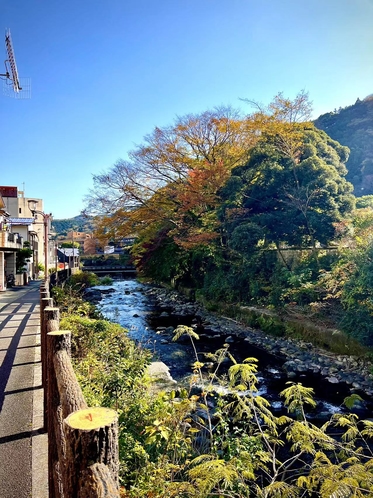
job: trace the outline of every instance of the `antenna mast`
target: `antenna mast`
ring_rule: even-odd
[[[9,29],[6,35],[5,40],[6,50],[9,58],[5,62],[5,66],[7,70],[6,77],[12,80],[14,92],[18,92],[22,90],[20,86],[17,68],[15,59],[13,49],[10,32]],[[10,77],[7,63],[9,64],[11,72],[12,77]]]
[[[21,86],[16,63],[12,42],[11,37],[10,30],[7,30],[5,37],[5,45],[7,57],[5,61],[5,74],[0,74],[4,82],[3,88],[4,94],[18,98],[30,98],[31,93],[30,88],[30,83],[27,78],[22,79],[23,84]]]

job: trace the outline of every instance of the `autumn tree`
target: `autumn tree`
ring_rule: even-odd
[[[238,113],[230,108],[218,108],[198,115],[189,115],[177,119],[173,126],[155,129],[130,155],[130,161],[119,160],[107,173],[94,176],[94,188],[88,200],[88,210],[103,215],[98,222],[98,232],[102,235],[116,237],[134,233],[141,237],[144,232],[149,232],[149,224],[152,224],[153,235],[157,230],[166,228],[171,231],[178,244],[189,246],[214,238],[217,221],[213,214],[217,201],[216,192],[224,184],[233,168],[247,161],[250,149],[258,139],[255,127],[251,121],[240,117]]]
[[[176,266],[182,268],[185,273],[196,270],[194,264],[198,259],[200,265],[206,265],[206,257],[214,260],[215,266],[229,265],[230,249],[246,253],[261,240],[264,244],[275,243],[279,251],[281,244],[316,246],[317,242],[326,243],[334,234],[333,222],[350,209],[352,200],[350,186],[344,179],[348,150],[318,131],[307,121],[311,107],[307,94],[302,92],[292,101],[279,93],[267,108],[258,106],[250,116],[242,117],[230,108],[220,108],[197,115],[189,115],[177,119],[173,125],[165,128],[157,128],[131,153],[129,161],[120,161],[107,173],[94,177],[95,187],[91,194],[90,205],[100,212],[97,231],[99,238],[116,238],[135,233],[138,239],[132,251],[139,266],[159,269],[154,262],[163,260],[162,252],[172,249]],[[175,274],[165,260],[166,275]]]

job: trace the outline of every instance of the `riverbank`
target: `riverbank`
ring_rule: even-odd
[[[64,327],[76,326],[75,342],[81,349],[77,363],[78,377],[97,404],[99,396],[103,396],[107,404],[120,409],[121,482],[125,485],[125,494],[132,497],[147,496],[155,490],[158,497],[191,489],[194,496],[200,496],[204,488],[199,489],[190,471],[206,472],[205,462],[208,461],[208,477],[220,470],[250,469],[251,462],[274,462],[281,469],[290,461],[300,463],[299,469],[292,466],[285,478],[305,473],[304,453],[309,461],[307,471],[314,468],[314,455],[324,454],[324,441],[328,442],[329,453],[336,461],[324,458],[321,463],[328,470],[331,465],[341,465],[341,473],[346,471],[345,456],[355,442],[341,443],[342,426],[335,437],[334,424],[344,420],[347,408],[341,405],[347,395],[340,384],[338,399],[332,400],[327,392],[319,381],[313,390],[312,378],[294,378],[294,385],[286,385],[286,380],[290,377],[283,368],[287,353],[256,355],[258,349],[253,344],[253,337],[272,339],[267,335],[251,329],[228,318],[218,316],[205,310],[200,304],[189,302],[174,292],[141,284],[133,279],[114,281],[112,285],[94,289],[86,294],[99,301],[97,308],[107,320],[94,320],[68,314]],[[163,392],[156,397],[149,389],[145,378],[137,377],[133,383],[133,375],[128,372],[128,361],[142,375],[143,369],[127,350],[122,348],[122,341],[135,355],[148,349],[147,356],[156,359],[158,355],[168,354],[166,364],[180,364],[180,353],[186,358],[186,368],[195,362],[196,354],[204,366],[200,376],[190,377],[189,390],[180,383],[173,383],[173,393]],[[241,363],[243,358],[258,357],[258,369],[247,391],[241,391],[242,382],[236,387],[226,385],[226,373],[232,362],[223,360],[221,375],[222,383],[216,383],[219,398],[215,393],[215,381],[205,390],[204,379],[212,379],[210,373],[216,365],[216,358],[204,356],[204,351],[212,352],[230,342],[232,355]],[[247,494],[258,494],[259,484],[264,490],[262,463],[256,474],[238,476],[232,496]],[[197,353],[190,352],[190,341],[174,343],[173,339],[178,324],[191,325],[202,339],[195,344]],[[358,415],[362,423],[371,416],[371,402],[353,406],[353,413]],[[266,372],[279,380],[276,393],[287,391],[285,395],[275,397],[264,376]],[[299,394],[305,407],[305,415],[300,420],[298,408],[288,409],[293,399],[299,404]],[[271,358],[281,358],[281,380],[277,370],[271,366]],[[299,434],[311,435],[315,451],[309,452],[308,439],[300,438]],[[365,444],[361,460],[370,458],[369,446]],[[266,473],[273,482],[271,472],[277,472],[270,463]],[[267,448],[264,454],[259,434],[263,436]],[[212,362],[212,369],[206,371],[208,361]],[[334,426],[326,433],[330,419]],[[177,472],[177,488],[175,488],[175,468]],[[332,388],[339,385],[326,381]],[[117,324],[127,328],[126,334]],[[220,488],[211,492],[222,494]],[[243,413],[237,416],[237,408]],[[255,396],[251,393],[254,384]]]
[[[225,342],[233,344],[239,341],[244,341],[271,354],[282,361],[282,367],[289,380],[295,379],[302,375],[320,376],[324,380],[333,385],[345,384],[351,393],[361,393],[370,398],[373,394],[373,364],[364,358],[346,354],[335,354],[314,346],[309,342],[289,338],[275,337],[261,331],[244,325],[230,318],[224,317],[208,311],[200,304],[189,300],[175,291],[163,288],[151,287],[144,293],[155,301],[160,313],[159,317],[168,322],[185,320],[186,324],[191,324],[199,334],[200,338],[206,340],[224,338]],[[167,327],[164,327],[163,335],[170,335],[171,329],[167,332]]]

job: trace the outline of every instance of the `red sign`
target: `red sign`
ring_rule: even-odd
[[[18,196],[18,191],[17,187],[1,186],[0,187],[0,194],[2,197],[6,197],[17,198]]]

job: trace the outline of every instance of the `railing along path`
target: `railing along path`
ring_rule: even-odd
[[[54,307],[47,288],[44,284],[41,288],[41,337],[42,379],[44,390],[44,418],[48,436],[48,474],[50,498],[119,498],[118,469],[119,465],[117,413],[111,409],[100,407],[88,408],[71,363],[71,331],[59,330],[59,309]]]

